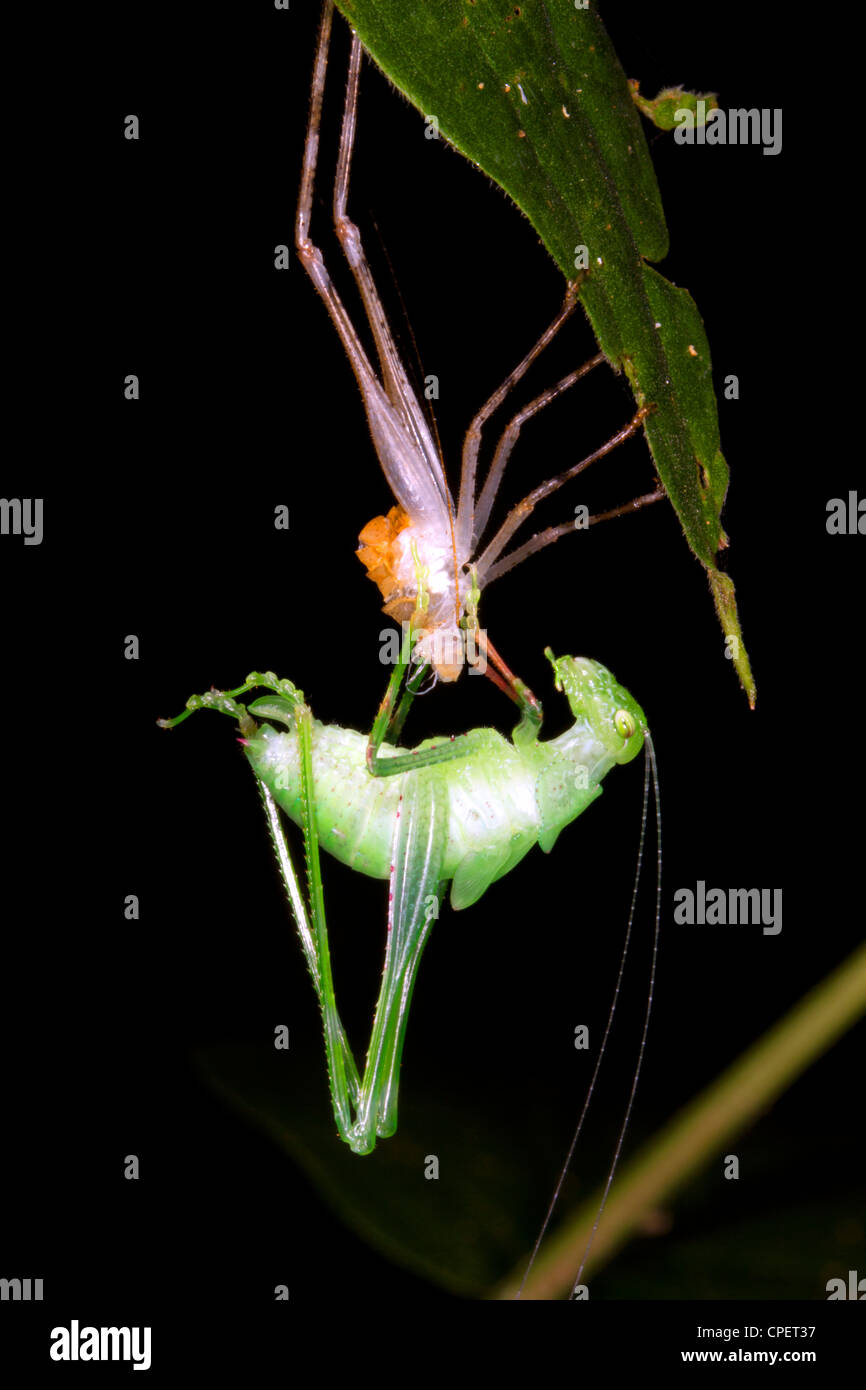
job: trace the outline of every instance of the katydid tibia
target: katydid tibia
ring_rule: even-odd
[[[540,716],[520,719],[511,742],[491,728],[478,729],[453,739],[427,741],[411,752],[387,744],[380,733],[374,761],[367,757],[368,740],[357,732],[314,722],[301,690],[270,673],[252,673],[238,689],[191,697],[182,715],[159,723],[171,728],[199,708],[214,708],[238,720],[246,754],[258,782],[280,870],[321,1008],[332,1103],[339,1136],[358,1154],[370,1153],[377,1139],[396,1131],[399,1070],[409,1008],[419,960],[449,883],[451,906],[459,911],[477,901],[492,883],[510,871],[536,843],[548,853],[562,830],[600,794],[602,779],[614,765],[631,762],[649,737],[644,711],[603,665],[585,658],[555,658],[547,648],[557,686],[567,697],[575,723],[559,737],[543,742],[537,737]],[[388,934],[383,976],[364,1073],[359,1075],[335,1002],[319,857],[320,846],[365,875],[390,879]],[[303,829],[310,903],[304,903],[278,807]],[[272,692],[246,706],[237,698],[255,687]],[[405,660],[396,665],[391,684],[396,691],[405,675]]]

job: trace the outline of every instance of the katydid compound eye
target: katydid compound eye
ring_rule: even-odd
[[[636,731],[636,723],[632,715],[627,710],[619,709],[614,716],[614,723],[617,733],[626,740],[630,739]]]

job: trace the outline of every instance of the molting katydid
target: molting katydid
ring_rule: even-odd
[[[606,772],[651,747],[644,712],[602,665],[584,658],[552,658],[557,685],[567,696],[575,723],[557,739],[540,741],[541,707],[528,688],[512,674],[478,626],[477,611],[482,587],[576,527],[573,520],[538,534],[508,555],[505,547],[536,504],[639,430],[652,406],[643,405],[624,428],[578,463],[537,487],[515,506],[487,544],[481,543],[507,462],[524,424],[602,361],[602,353],[574,370],[515,414],[498,441],[483,488],[475,492],[482,428],[569,318],[579,300],[579,282],[569,286],[564,305],[550,326],[475,416],[465,438],[457,507],[452,501],[437,443],[400,360],[356,228],[346,215],[362,49],[353,36],[334,199],[336,233],[356,281],[379,358],[377,376],[309,232],[332,12],[328,1],[320,30],[295,234],[299,254],[338,332],[359,383],[376,452],[399,505],[363,529],[359,556],[383,595],[385,613],[410,627],[370,737],[314,721],[299,689],[269,673],[253,673],[238,689],[191,697],[185,712],[162,726],[175,726],[197,708],[214,708],[235,718],[261,794],[277,859],[322,1013],[328,1073],[337,1132],[356,1154],[365,1154],[396,1129],[399,1070],[411,996],[421,954],[450,883],[451,906],[463,910],[519,862],[535,843],[548,853],[562,830],[598,796]],[[335,1001],[319,854],[321,846],[359,871],[390,880],[387,945],[383,977],[363,1075],[356,1064]],[[396,746],[408,710],[430,668],[444,681],[455,680],[466,659],[483,668],[520,707],[521,718],[511,741],[489,728],[445,740],[429,740],[410,753]],[[307,903],[293,866],[280,808],[303,829],[309,888]],[[588,522],[628,513],[665,496],[656,489]],[[245,707],[238,698],[257,686],[272,692]]]

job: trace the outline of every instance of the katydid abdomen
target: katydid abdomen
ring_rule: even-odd
[[[350,867],[376,878],[389,878],[394,858],[394,843],[407,779],[430,778],[432,791],[443,806],[439,843],[433,847],[441,865],[440,881],[451,881],[451,905],[457,909],[474,904],[490,884],[514,867],[537,842],[548,852],[562,828],[575,818],[600,794],[602,778],[616,762],[631,760],[642,744],[642,713],[626,739],[617,731],[613,717],[634,703],[601,665],[580,661],[581,700],[572,729],[548,743],[532,739],[517,746],[492,729],[479,729],[456,740],[430,739],[413,752],[420,766],[396,776],[370,776],[366,760],[367,738],[356,731],[312,722],[312,756],[318,844]],[[297,824],[302,824],[302,785],[296,733],[276,731],[265,723],[245,746],[256,776],[270,789],[277,803]],[[426,767],[420,756],[426,748],[452,746],[452,759]],[[567,683],[576,666],[571,658],[563,658],[556,674]],[[407,756],[407,750],[382,748],[383,757]],[[593,688],[594,702],[587,703],[586,691]]]

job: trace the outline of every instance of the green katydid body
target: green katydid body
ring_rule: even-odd
[[[394,841],[406,779],[428,778],[446,805],[437,844],[431,847],[439,863],[439,880],[451,882],[450,904],[457,910],[476,902],[492,883],[510,871],[536,843],[548,853],[562,830],[600,794],[602,777],[617,763],[629,762],[641,749],[646,723],[642,710],[604,667],[587,659],[565,657],[553,662],[558,684],[568,696],[576,723],[558,738],[543,742],[533,737],[510,741],[493,729],[479,729],[450,742],[452,759],[413,770],[394,776],[370,777],[366,761],[367,737],[352,730],[312,722],[312,759],[316,829],[319,845],[352,868],[376,878],[389,878],[394,856]],[[256,776],[270,789],[279,807],[298,824],[302,824],[301,765],[295,732],[277,733],[266,723],[245,747]],[[420,745],[414,756],[444,743],[434,738]],[[383,757],[405,755],[405,750],[384,748]]]
[[[370,743],[361,734],[315,722],[300,690],[270,673],[252,673],[239,689],[190,697],[183,715],[160,723],[171,728],[199,708],[214,708],[239,720],[243,742],[261,792],[273,844],[321,1008],[333,1108],[339,1134],[359,1155],[372,1151],[377,1139],[396,1132],[398,1078],[409,1007],[418,964],[449,880],[452,906],[460,909],[478,900],[489,885],[509,871],[536,842],[549,852],[561,830],[601,793],[601,780],[614,765],[634,759],[648,734],[644,712],[604,666],[584,658],[552,658],[557,687],[566,693],[575,723],[562,736],[542,743],[537,736],[541,715],[537,703],[521,701],[524,714],[511,742],[489,728],[444,741],[430,740],[411,752]],[[364,1073],[360,1076],[336,1006],[319,860],[321,845],[350,866],[372,876],[390,879],[385,966]],[[305,905],[277,807],[302,826],[307,859],[310,909]],[[235,698],[256,686],[274,692],[245,707]],[[396,690],[405,667],[397,666],[391,684]],[[279,732],[263,719],[283,725],[288,732]]]

